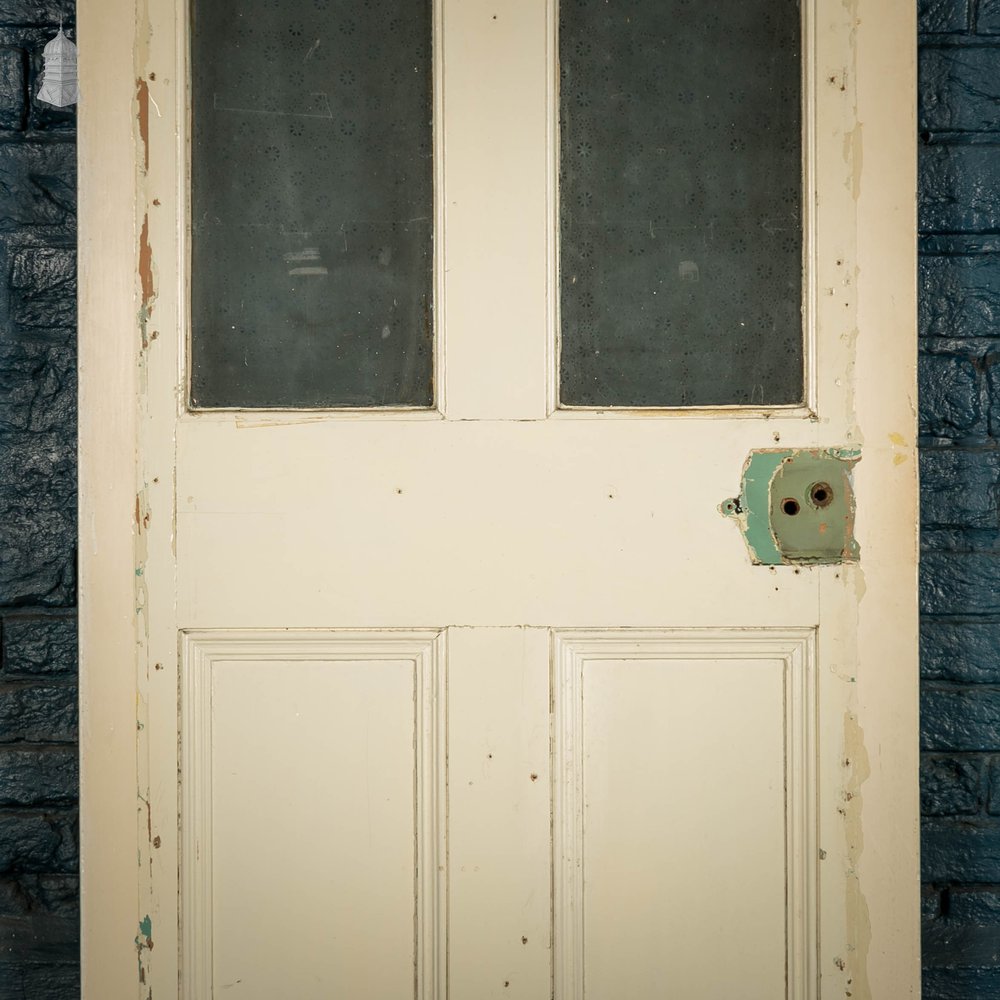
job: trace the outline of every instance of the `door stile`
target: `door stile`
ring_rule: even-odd
[[[135,406],[137,384],[135,233],[134,109],[123,95],[134,93],[133,53],[135,10],[128,0],[81,3],[78,13],[79,73],[86,98],[79,110],[79,561],[81,820],[81,950],[83,995],[88,998],[139,995],[135,959],[137,933],[135,677],[136,626],[134,577],[135,467],[138,417]]]
[[[858,306],[856,410],[866,457],[858,466],[858,537],[867,550],[863,581],[855,592],[858,652],[856,721],[844,715],[844,743],[859,746],[846,787],[858,809],[847,829],[851,866],[860,883],[857,893],[849,881],[850,917],[856,917],[857,955],[867,954],[871,996],[920,996],[918,748],[916,354],[916,10],[905,0],[883,3],[867,0],[857,7],[857,129],[854,192],[858,207],[858,267],[863,280]],[[870,759],[870,775],[864,776],[864,755]]]
[[[919,854],[917,786],[916,427],[914,404],[916,351],[915,13],[905,0],[859,0],[841,7],[820,4],[816,90],[819,127],[817,231],[819,418],[824,440],[858,446],[862,457],[854,472],[861,561],[820,572],[818,650],[820,704],[827,706],[819,722],[820,852],[820,982],[823,993],[850,989],[856,997],[919,996]],[[830,44],[835,30],[847,41],[842,47]]]
[[[180,936],[178,873],[180,869],[178,703],[180,688],[176,582],[176,430],[178,414],[184,404],[183,337],[188,271],[184,257],[188,234],[186,140],[188,116],[185,5],[138,3],[134,54],[135,96],[135,147],[137,198],[135,207],[136,257],[139,297],[135,320],[138,345],[138,446],[135,487],[137,519],[135,549],[137,642],[136,669],[138,840],[139,995],[177,992]]]

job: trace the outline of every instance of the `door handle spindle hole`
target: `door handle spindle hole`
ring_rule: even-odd
[[[833,500],[833,491],[830,485],[824,482],[817,482],[810,489],[810,498],[813,504],[818,508],[828,507]]]

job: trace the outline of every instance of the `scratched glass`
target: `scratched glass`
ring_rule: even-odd
[[[433,270],[431,0],[193,0],[191,21],[192,149],[190,404],[196,408],[430,407],[433,403]]]
[[[560,93],[560,159],[561,405],[593,407],[766,406],[801,403],[804,397],[802,286],[801,26],[798,0],[563,0],[559,17]]]

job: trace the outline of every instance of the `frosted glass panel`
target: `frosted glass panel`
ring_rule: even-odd
[[[561,405],[644,407],[794,404],[803,400],[800,12],[797,0],[622,0],[563,0],[559,14],[560,132]]]
[[[196,0],[192,9],[192,406],[206,407],[428,406],[432,404],[432,247],[431,0],[270,0]]]

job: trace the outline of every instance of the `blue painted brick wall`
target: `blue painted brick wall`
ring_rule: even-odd
[[[74,2],[0,0],[0,997],[4,1000],[62,1000],[79,995],[77,690],[75,543],[76,534],[75,179],[75,111],[57,110],[35,101],[43,46],[54,35],[60,19],[72,30]]]
[[[922,555],[921,560],[921,674],[923,942],[925,1000],[989,1000],[1000,997],[1000,0],[920,0],[920,386]]]

